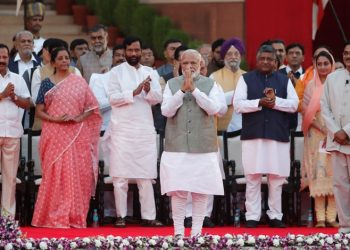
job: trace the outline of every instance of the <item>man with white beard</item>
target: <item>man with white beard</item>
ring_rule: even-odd
[[[172,212],[174,224],[174,235],[180,237],[184,237],[184,230],[185,206],[189,193],[192,197],[192,225],[191,236],[196,236],[201,234],[203,221],[206,214],[207,199],[209,195],[224,195],[223,187],[217,152],[218,150],[217,133],[215,123],[215,116],[221,111],[222,105],[220,99],[222,95],[217,84],[212,79],[200,75],[200,64],[201,56],[197,50],[185,50],[181,56],[181,67],[183,75],[173,78],[168,81],[163,94],[162,114],[167,117],[167,121],[165,133],[165,149],[162,155],[160,170],[161,190],[162,194],[166,193],[171,196]]]
[[[218,124],[217,129],[220,131],[236,131],[242,128],[242,115],[233,111],[232,100],[237,83],[240,76],[246,72],[240,69],[241,57],[244,54],[245,50],[244,46],[241,40],[237,38],[231,38],[224,42],[221,48],[221,57],[224,61],[225,66],[221,69],[214,72],[210,75],[210,78],[214,79],[222,88],[225,94],[228,110],[226,114],[222,117],[218,119]]]
[[[110,70],[112,65],[112,59],[113,55],[112,50],[107,48],[107,40],[108,34],[104,25],[99,24],[90,30],[89,35],[90,36],[91,50],[79,58],[77,62],[77,67],[87,82],[89,82],[91,77],[92,73],[104,73]]]
[[[22,76],[25,71],[32,68],[36,68],[41,62],[40,58],[36,56],[33,52],[33,48],[34,44],[33,39],[33,35],[31,32],[27,31],[21,31],[16,34],[15,39],[15,45],[18,52],[13,58],[10,58],[8,67],[11,72],[16,73]]]

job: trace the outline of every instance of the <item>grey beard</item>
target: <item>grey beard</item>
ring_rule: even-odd
[[[236,62],[233,61],[229,62],[225,62],[226,67],[230,68],[232,71],[235,71],[239,69],[240,63],[241,62]]]

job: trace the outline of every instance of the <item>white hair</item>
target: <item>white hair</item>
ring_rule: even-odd
[[[30,36],[32,40],[34,39],[33,35],[30,31],[24,30],[22,31],[20,31],[16,33],[15,38],[16,41],[22,37],[20,36],[26,35]]]
[[[184,51],[181,56],[181,61],[186,54],[191,54],[195,56],[197,58],[198,62],[200,62],[202,57],[200,53],[196,50],[192,49],[188,49]]]

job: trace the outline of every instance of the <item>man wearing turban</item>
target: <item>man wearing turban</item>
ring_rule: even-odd
[[[224,61],[224,67],[214,72],[210,76],[210,78],[214,79],[222,88],[225,94],[228,110],[226,114],[222,117],[218,119],[218,131],[235,131],[241,129],[242,125],[242,118],[241,114],[233,112],[232,100],[237,84],[239,77],[246,72],[240,69],[241,58],[245,52],[244,46],[241,40],[237,38],[231,38],[224,42],[221,48],[221,57]]]

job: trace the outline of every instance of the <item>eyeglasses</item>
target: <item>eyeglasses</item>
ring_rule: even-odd
[[[271,57],[258,57],[258,60],[264,62],[262,61],[266,61],[270,63],[271,62],[275,61],[275,59]]]
[[[343,54],[343,56],[350,56],[350,51],[344,51]]]

